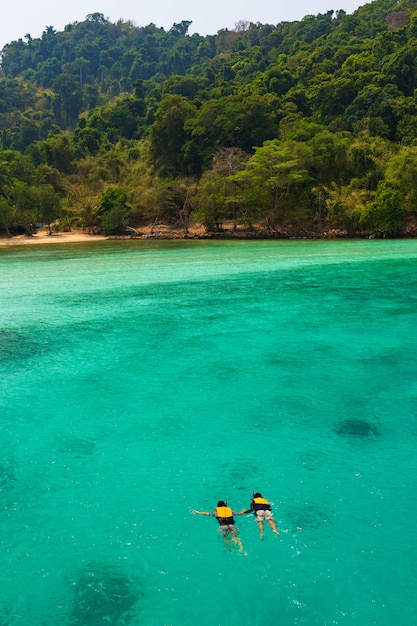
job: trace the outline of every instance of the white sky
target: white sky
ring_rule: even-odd
[[[257,0],[228,0],[206,0],[202,2],[195,0],[155,0],[146,2],[139,0],[69,0],[69,2],[58,0],[3,0],[0,21],[0,49],[7,43],[22,38],[28,33],[34,38],[40,37],[46,26],[52,26],[59,32],[69,23],[83,21],[88,14],[101,13],[113,23],[121,18],[125,21],[131,20],[136,26],[143,26],[152,23],[167,30],[174,24],[184,20],[193,21],[188,33],[197,32],[202,35],[215,34],[222,28],[232,29],[239,20],[275,24],[280,22],[301,20],[306,14],[314,15],[332,10],[342,9],[349,13],[366,4],[366,0]]]

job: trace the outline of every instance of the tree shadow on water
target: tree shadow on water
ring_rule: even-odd
[[[287,508],[286,513],[288,527],[290,532],[294,532],[307,529],[307,528],[317,530],[322,527],[326,527],[333,524],[334,512],[314,502],[304,501],[288,501],[286,504]]]
[[[144,594],[140,586],[139,581],[125,575],[118,567],[95,564],[89,564],[80,574],[74,585],[75,593],[73,608],[69,623],[75,626],[95,626],[99,624],[110,624],[121,626],[129,624],[133,613],[138,610],[138,604],[142,601]]]
[[[257,463],[251,460],[244,458],[238,458],[225,462],[220,467],[220,472],[224,479],[225,484],[228,484],[235,489],[241,491],[248,491],[248,498],[251,492],[249,486],[255,479],[259,471],[259,467]]]
[[[6,363],[10,361],[16,361],[28,359],[32,357],[50,350],[47,339],[39,336],[35,337],[27,333],[19,332],[12,330],[0,330],[0,364]]]
[[[365,439],[380,437],[380,432],[375,423],[369,420],[361,418],[348,418],[337,423],[334,430],[337,435],[358,439]]]

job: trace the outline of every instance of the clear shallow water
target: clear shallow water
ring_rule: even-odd
[[[90,245],[30,246],[0,249],[1,324],[0,329],[0,417],[1,421],[0,490],[0,624],[30,626],[71,624],[77,626],[102,624],[160,626],[330,625],[387,626],[417,623],[416,579],[417,387],[417,241],[298,242],[113,242]],[[190,509],[209,510],[223,497],[237,510],[248,506],[253,489],[271,499],[281,536],[277,539],[268,530],[262,543],[252,516],[237,518],[247,557],[224,550],[213,519],[190,515]]]

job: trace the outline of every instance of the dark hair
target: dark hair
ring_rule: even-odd
[[[217,505],[218,507],[222,507],[226,506],[226,504],[223,500],[219,500]]]
[[[253,497],[256,498],[262,497],[261,493],[257,492],[258,493],[254,493]]]

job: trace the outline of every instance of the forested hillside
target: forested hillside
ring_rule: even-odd
[[[128,22],[111,23],[98,13],[86,16],[85,21],[67,25],[62,33],[47,26],[40,39],[24,38],[6,45],[2,51],[0,78],[0,227],[7,236],[41,223],[56,229],[83,228],[90,232],[119,235],[162,222],[187,234],[190,223],[199,222],[210,232],[220,232],[226,223],[234,234],[257,228],[273,236],[309,234],[386,235],[416,234],[417,211],[417,1],[375,0],[348,16],[343,10],[274,25],[238,23],[233,31],[222,30],[213,36],[188,35],[190,22],[184,20],[167,31],[152,24],[139,28]]]

